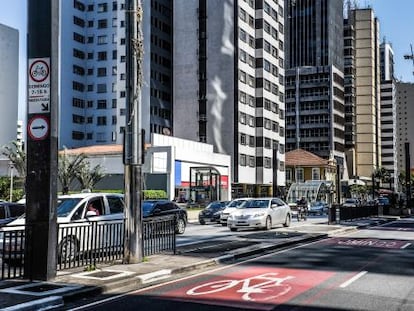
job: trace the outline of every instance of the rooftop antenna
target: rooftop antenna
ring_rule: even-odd
[[[411,53],[409,54],[404,55],[404,59],[408,60],[412,60],[413,64],[414,67],[414,56],[413,47],[411,43],[410,45]],[[414,72],[413,73],[414,75]]]

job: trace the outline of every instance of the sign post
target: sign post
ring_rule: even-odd
[[[59,1],[49,0],[29,0],[28,5],[28,67],[27,122],[27,165],[26,188],[26,217],[24,267],[25,278],[39,280],[50,280],[56,276],[57,227],[56,223],[57,171],[57,149],[58,73],[59,12]]]

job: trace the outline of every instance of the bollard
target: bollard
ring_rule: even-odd
[[[334,203],[329,207],[328,214],[328,224],[335,224],[336,222],[336,209],[337,211],[336,204]]]

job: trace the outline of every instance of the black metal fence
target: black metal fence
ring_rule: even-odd
[[[112,262],[116,260],[122,259],[124,251],[124,236],[125,220],[109,220],[107,221],[76,223],[62,223],[58,224],[57,260],[58,264],[57,269],[60,270],[83,266],[94,265],[103,262]]]
[[[23,276],[24,271],[23,266],[24,240],[25,230],[24,226],[8,226],[7,231],[0,232],[0,253],[1,271],[1,275],[0,280],[7,279],[18,278]]]
[[[123,259],[124,253],[125,229],[125,220],[108,220],[106,221],[96,221],[72,223],[59,223],[57,230],[58,234],[57,245],[57,270],[61,270],[86,266],[93,266],[99,263],[108,263]],[[7,230],[0,231],[0,254],[1,274],[0,280],[24,277],[24,242],[25,230],[24,226],[7,226]],[[173,216],[159,217],[145,218],[143,221],[143,253],[145,257],[154,254],[164,252],[176,253],[176,218]]]
[[[169,216],[159,217],[153,217],[145,218],[143,222],[143,241],[144,239],[143,248],[144,246],[143,252],[144,256],[148,256],[154,254],[164,252],[172,252],[174,255],[176,252],[176,217],[173,215]]]
[[[344,207],[340,205],[336,204],[332,204],[332,205],[329,209],[328,218],[328,222],[331,224],[337,223],[343,220],[353,220],[373,216],[379,216],[379,207],[376,205],[371,205],[355,207]]]

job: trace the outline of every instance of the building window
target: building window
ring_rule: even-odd
[[[320,180],[320,168],[312,168],[312,180]]]
[[[286,182],[292,182],[292,171],[291,169],[287,169],[286,172]]]
[[[105,109],[107,108],[107,104],[106,100],[98,100],[97,103],[97,109]]]
[[[98,45],[107,44],[107,36],[105,35],[101,35],[103,36],[98,36]]]
[[[248,162],[249,167],[255,167],[255,157],[253,156],[249,156],[249,161],[248,159],[249,163]]]
[[[100,13],[107,12],[108,10],[107,3],[102,3],[98,4],[98,7],[97,12]]]
[[[99,77],[101,77],[106,76],[107,72],[106,74],[106,68],[104,67],[100,67],[102,68],[98,68],[97,75]]]
[[[107,60],[107,52],[105,51],[100,51],[102,52],[98,52],[98,61],[102,61]]]
[[[102,126],[106,125],[106,116],[98,116],[97,119],[97,124],[98,126]]]
[[[106,93],[107,91],[107,89],[106,84],[98,84],[97,87],[97,93]]]
[[[304,169],[302,168],[296,168],[296,182],[304,182]]]
[[[246,134],[240,134],[240,144],[242,145],[246,145],[247,143]]]
[[[98,29],[108,28],[107,27],[107,19],[102,19],[98,20]]]
[[[240,156],[240,166],[246,166],[246,155],[242,154]]]

